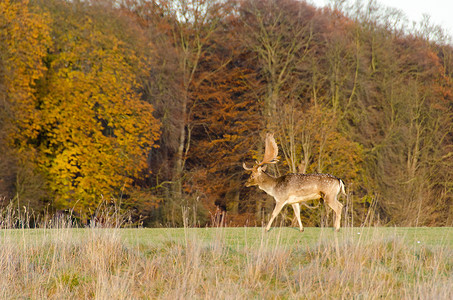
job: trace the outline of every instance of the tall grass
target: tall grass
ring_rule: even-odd
[[[410,242],[403,236],[376,227],[361,231],[352,227],[344,228],[340,234],[335,234],[329,229],[307,229],[301,236],[317,235],[312,239],[287,239],[296,231],[286,228],[277,228],[266,234],[261,228],[226,228],[194,229],[190,228],[168,229],[178,233],[177,237],[165,234],[165,229],[154,230],[150,229],[146,233],[156,234],[151,241],[139,237],[144,229],[120,229],[116,219],[109,222],[113,227],[105,228],[104,222],[84,228],[76,228],[73,222],[61,217],[40,229],[1,229],[0,234],[1,245],[0,250],[0,299],[166,299],[238,299],[247,298],[270,299],[304,298],[311,299],[378,299],[453,299],[453,251],[449,244],[427,245]],[[129,239],[131,235],[138,235],[134,242]],[[26,221],[13,221],[15,225]]]

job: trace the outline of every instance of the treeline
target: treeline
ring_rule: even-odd
[[[273,208],[274,200],[255,188],[243,187],[248,175],[242,168],[242,163],[261,159],[265,132],[274,132],[280,148],[281,162],[269,171],[276,175],[290,172],[331,173],[346,181],[348,196],[341,199],[348,206],[346,219],[356,225],[368,222],[397,225],[453,225],[452,91],[453,49],[442,29],[425,22],[410,29],[400,12],[383,8],[374,1],[346,8],[341,1],[329,8],[318,9],[302,1],[290,0],[89,0],[85,1],[39,0],[19,1],[5,0],[0,3],[0,205],[42,213],[68,212],[85,222],[101,206],[114,206],[132,212],[131,220],[150,226],[179,226],[186,222],[202,226],[218,222],[223,216],[230,225],[261,225]],[[315,226],[328,221],[329,215],[322,206],[316,210],[303,210],[303,224]],[[292,222],[292,212],[288,210],[283,221]]]

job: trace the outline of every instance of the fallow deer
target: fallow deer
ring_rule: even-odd
[[[246,184],[247,187],[256,185],[270,195],[274,197],[276,205],[272,213],[271,218],[266,227],[266,231],[270,230],[271,224],[286,204],[291,204],[299,225],[300,231],[304,230],[300,217],[300,203],[307,206],[304,202],[311,200],[322,199],[335,211],[335,218],[334,225],[335,231],[339,231],[343,204],[338,201],[337,197],[341,190],[345,196],[344,183],[341,179],[329,174],[289,174],[278,177],[275,177],[265,173],[266,164],[273,164],[277,163],[278,148],[272,133],[267,133],[265,143],[265,153],[262,161],[255,164],[252,168],[248,168],[244,162],[242,167],[252,173]]]

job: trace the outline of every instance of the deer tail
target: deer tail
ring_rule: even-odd
[[[340,185],[340,189],[343,194],[346,195],[345,191],[345,187],[344,182],[340,179],[339,178]]]

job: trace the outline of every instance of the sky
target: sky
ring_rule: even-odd
[[[450,36],[453,36],[453,0],[378,0],[376,1],[384,6],[400,9],[410,21],[421,22],[423,14],[428,14],[432,24],[441,26],[447,31]],[[325,6],[330,4],[330,0],[307,0],[317,6]],[[369,0],[360,0],[367,4]]]

